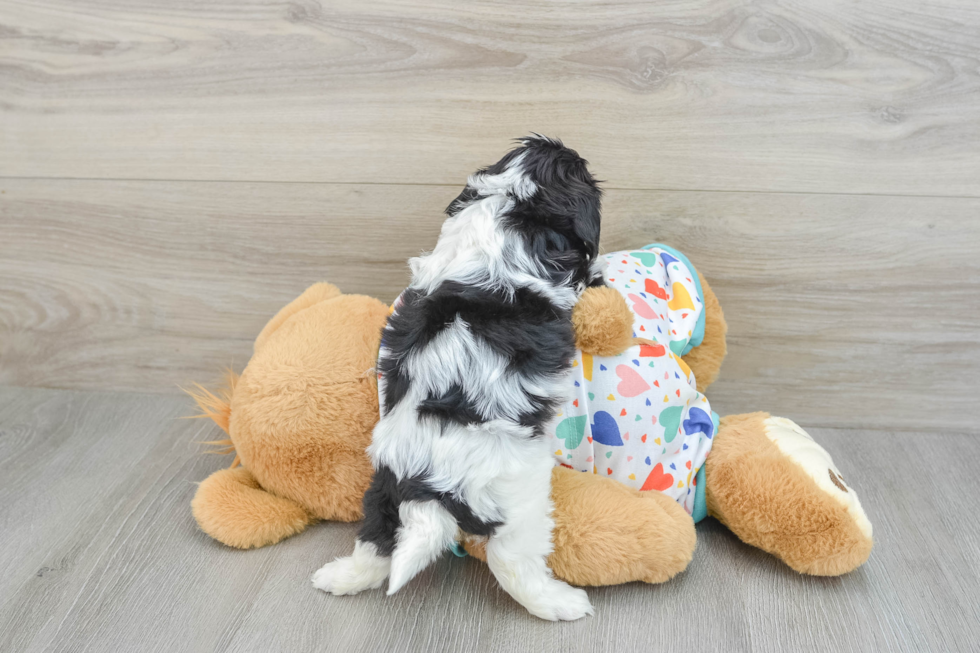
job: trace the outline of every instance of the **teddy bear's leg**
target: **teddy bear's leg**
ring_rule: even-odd
[[[552,535],[554,550],[549,559],[549,564],[555,576],[575,585],[588,586],[614,585],[638,580],[650,583],[664,582],[684,570],[692,559],[696,538],[693,520],[677,502],[658,492],[641,492],[610,479],[557,466],[552,472],[552,490],[554,529]],[[484,542],[477,538],[464,539],[465,550],[478,559],[485,560]]]
[[[649,583],[665,582],[685,569],[691,560],[697,542],[693,519],[680,504],[662,493],[653,491],[642,492],[607,478],[557,466],[552,472],[555,529],[553,535],[555,550],[548,562],[556,576],[576,585],[612,585],[639,580]]]
[[[312,284],[298,297],[277,312],[264,327],[255,340],[253,351],[258,351],[270,336],[274,332],[288,319],[297,313],[320,302],[340,296],[340,290],[332,284],[324,282]]]
[[[722,522],[743,541],[775,555],[798,572],[815,575],[840,575],[853,570],[868,558],[873,544],[871,526],[852,488],[847,486],[827,453],[793,422],[763,412],[723,417],[704,468],[708,513]]]
[[[200,484],[192,502],[193,514],[202,530],[215,539],[229,546],[245,549],[269,545],[302,531],[313,520],[301,506],[287,499],[271,494],[263,489],[247,469],[241,467],[216,471]]]

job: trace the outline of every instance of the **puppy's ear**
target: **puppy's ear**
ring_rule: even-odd
[[[588,169],[588,163],[573,150],[564,146],[559,140],[536,135],[524,141],[525,147],[533,154],[526,160],[531,173],[531,177],[547,194],[554,215],[564,215],[566,220],[570,220],[571,230],[593,260],[598,254],[601,218],[601,191],[596,180]]]
[[[598,248],[601,226],[601,192],[589,178],[591,183],[583,186],[582,192],[573,193],[573,210],[575,214],[573,222],[573,230],[575,234],[584,244],[588,253],[593,260],[598,256]]]

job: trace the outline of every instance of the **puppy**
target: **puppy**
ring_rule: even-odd
[[[552,577],[545,560],[552,551],[550,481],[554,460],[545,435],[570,389],[569,370],[575,351],[571,311],[584,288],[602,283],[601,269],[596,265],[600,232],[600,190],[582,158],[558,141],[536,135],[525,139],[497,163],[472,175],[462,192],[450,205],[434,251],[410,261],[413,281],[397,302],[385,330],[378,362],[381,415],[368,450],[376,473],[364,499],[365,518],[352,555],[327,564],[313,576],[313,586],[340,596],[378,587],[390,576],[387,594],[395,593],[455,542],[459,531],[486,538],[487,564],[502,587],[531,613],[546,620],[575,620],[593,612],[586,593]]]

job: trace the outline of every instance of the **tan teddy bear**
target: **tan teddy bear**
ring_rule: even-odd
[[[218,541],[237,548],[263,547],[299,532],[316,520],[356,521],[361,518],[361,501],[373,472],[365,450],[379,416],[375,362],[389,307],[372,297],[342,294],[335,286],[319,282],[281,310],[257,336],[252,359],[240,376],[231,375],[220,397],[201,388],[193,394],[203,412],[229,434],[222,442],[237,454],[231,468],[218,471],[201,483],[191,506],[200,528]],[[722,417],[704,471],[707,510],[745,542],[776,555],[801,574],[837,575],[852,571],[866,560],[872,547],[871,527],[852,488],[847,486],[827,453],[793,422],[760,412]],[[552,480],[555,550],[548,561],[556,576],[576,585],[608,585],[632,581],[663,582],[682,571],[691,560],[695,544],[694,520],[676,501],[658,491],[639,491],[598,475],[556,466]],[[588,289],[572,315],[580,349],[596,356],[614,355],[632,344],[632,313],[615,289]],[[716,378],[726,351],[726,326],[719,302],[703,278],[705,324],[703,342],[683,356],[702,393]],[[482,557],[482,544],[463,536],[463,544],[472,555]]]

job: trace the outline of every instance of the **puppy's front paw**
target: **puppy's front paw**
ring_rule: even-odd
[[[543,619],[554,621],[567,621],[576,620],[594,613],[594,609],[589,600],[585,590],[573,587],[561,581],[550,578],[540,595],[536,597],[525,605],[529,612]]]
[[[367,565],[358,565],[353,557],[345,557],[326,564],[313,575],[311,580],[314,587],[338,596],[343,595],[354,595],[362,590],[379,588],[387,576],[387,569],[382,569],[377,566]]]

